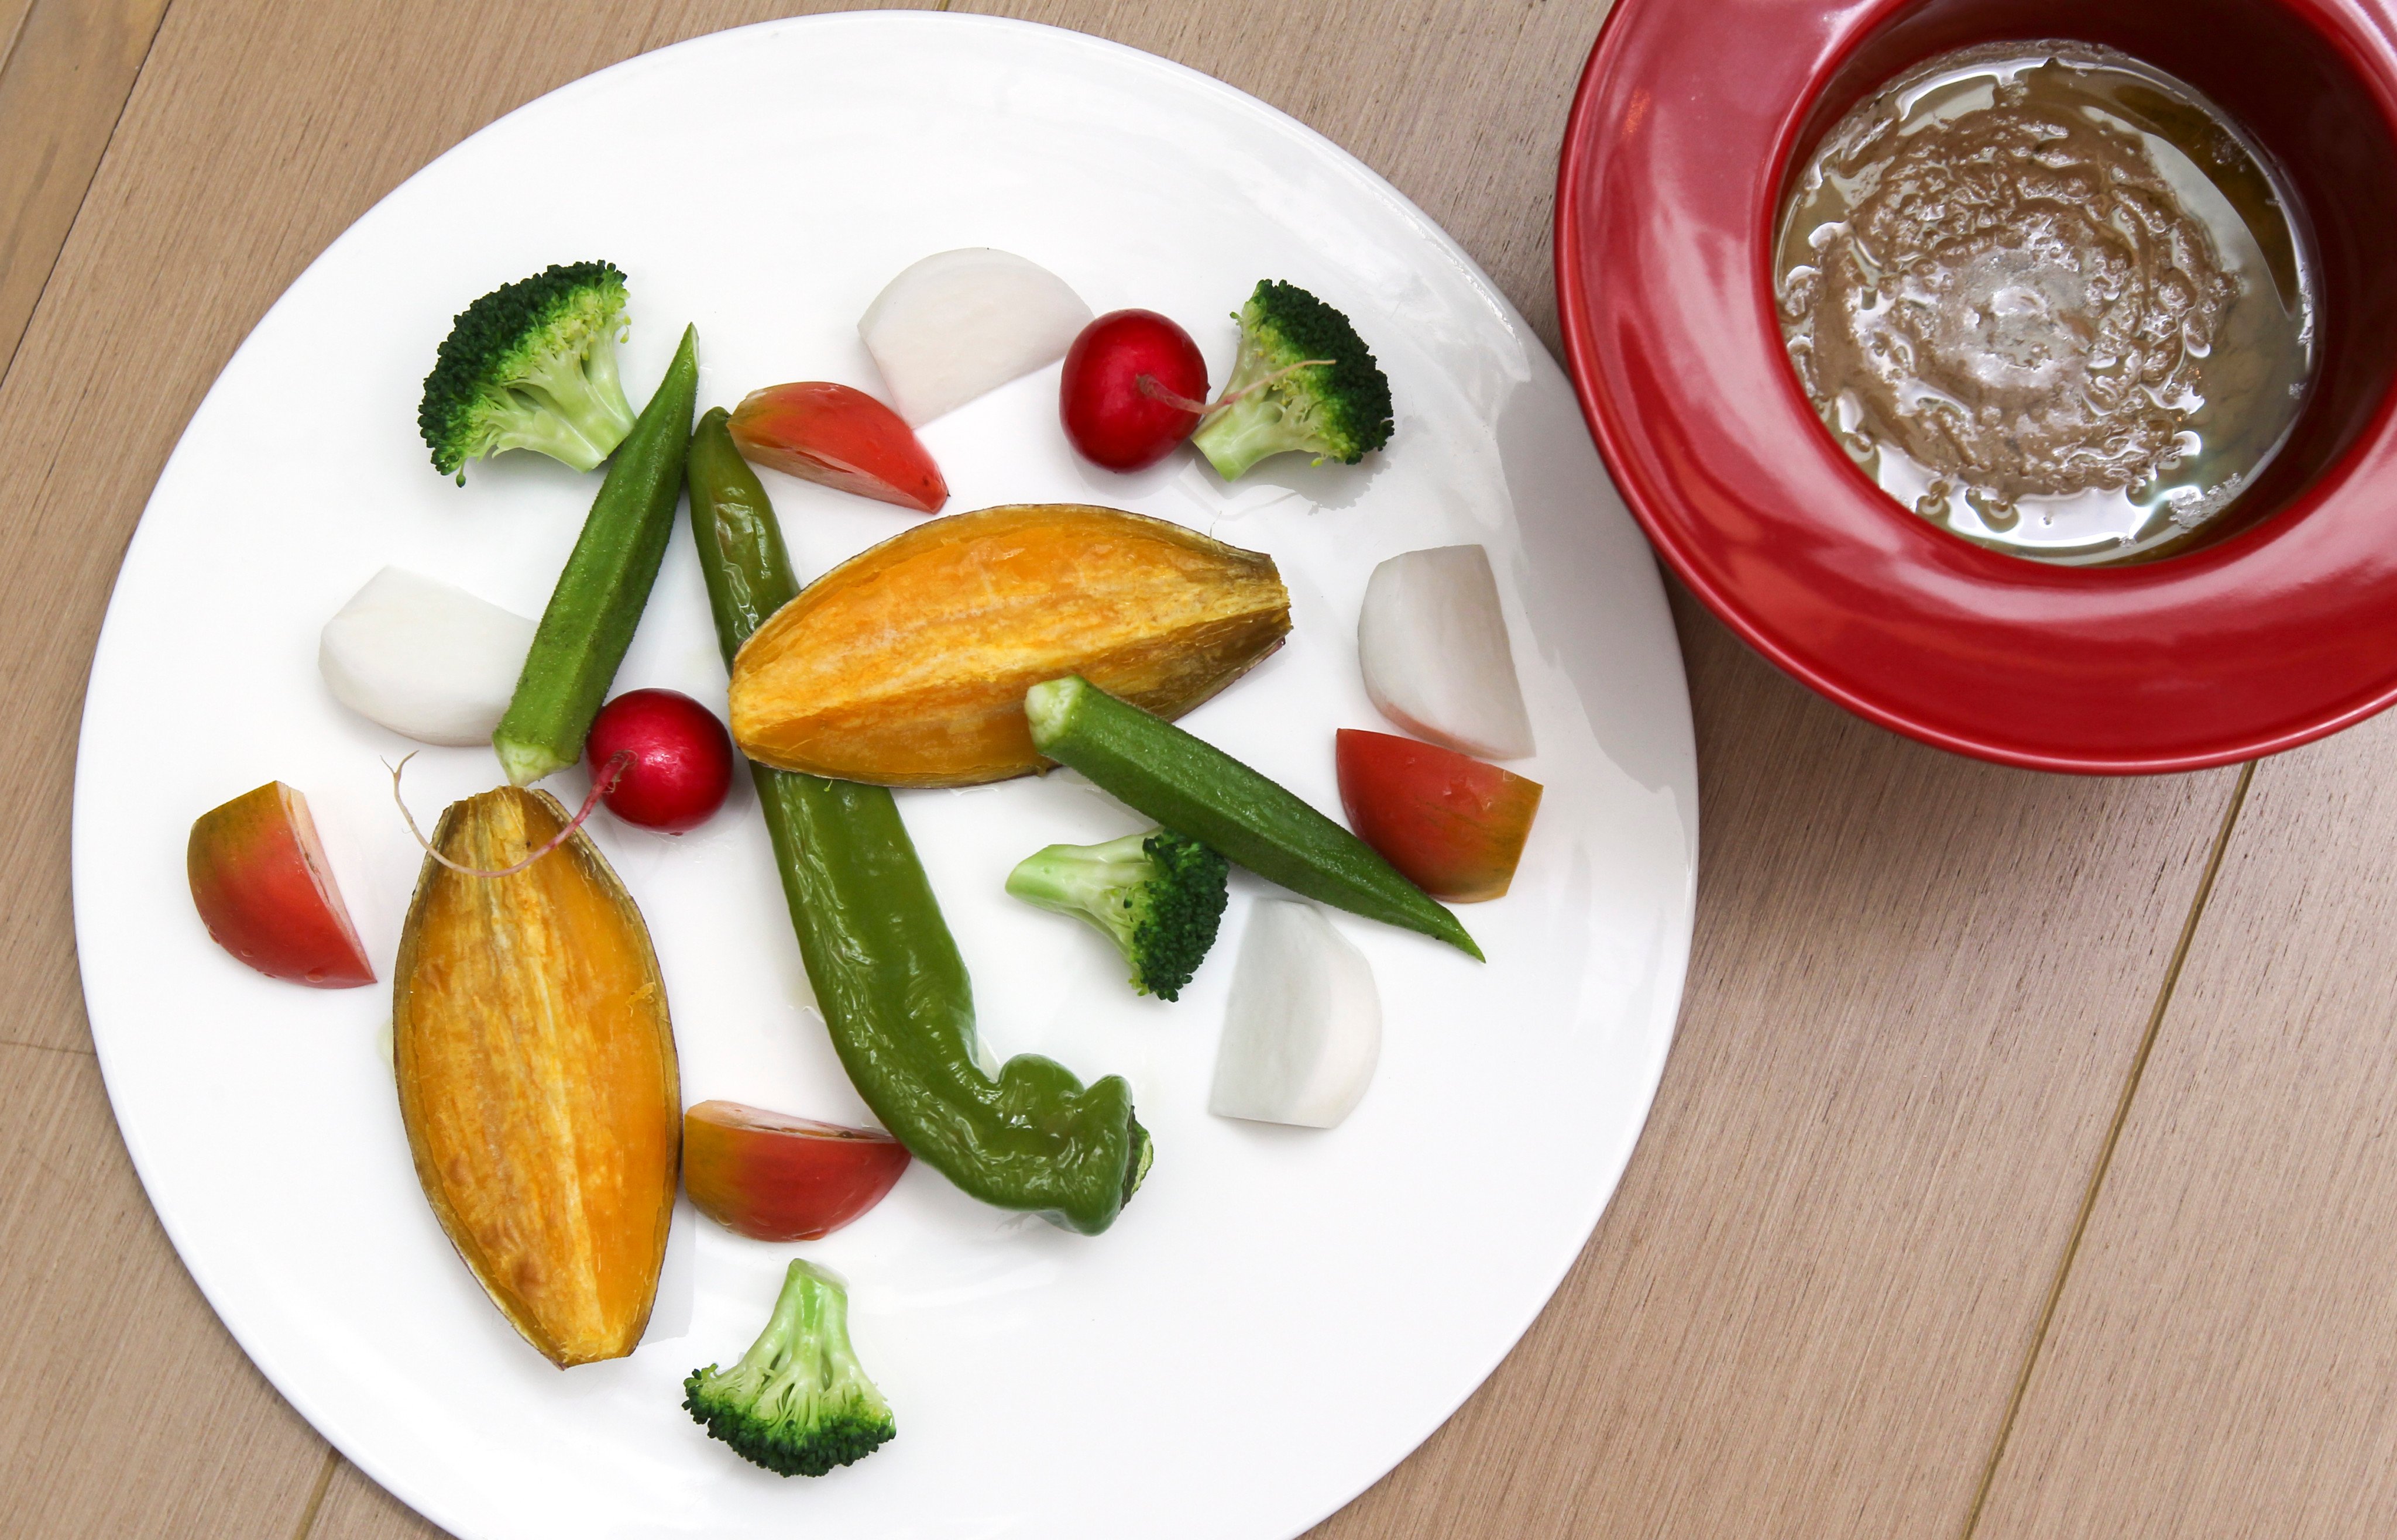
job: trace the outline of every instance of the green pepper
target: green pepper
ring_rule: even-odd
[[[671,536],[695,398],[698,373],[695,328],[688,328],[666,374],[628,435],[622,441],[542,615],[505,714],[494,733],[494,747],[513,785],[526,785],[577,761],[618,666],[630,645]]]
[[[842,1065],[870,1110],[911,1152],[973,1197],[998,1207],[1035,1212],[1084,1235],[1105,1230],[1146,1173],[1149,1139],[1133,1116],[1129,1084],[1112,1075],[1086,1088],[1066,1068],[1040,1055],[1017,1055],[993,1074],[983,1068],[969,976],[889,789],[751,766],[806,969]],[[712,408],[697,423],[686,462],[692,526],[727,664],[751,632],[798,591],[774,514],[760,483],[731,443],[724,410]]]

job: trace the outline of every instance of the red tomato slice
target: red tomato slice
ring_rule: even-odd
[[[1340,729],[1336,735],[1336,766],[1343,806],[1353,832],[1433,897],[1456,903],[1498,898],[1508,890],[1542,795],[1540,783],[1445,748],[1389,734]]]
[[[750,394],[730,416],[729,430],[741,453],[748,460],[819,484],[926,513],[938,512],[948,497],[946,484],[931,457],[903,419],[888,406],[863,392],[836,382],[811,382],[771,386]]]
[[[194,904],[211,937],[236,957],[271,976],[326,989],[370,984],[376,980],[322,851],[304,797],[278,781],[268,783],[202,815],[193,825],[187,848],[187,872]]]
[[[884,1198],[909,1162],[908,1151],[889,1134],[795,1118],[728,1101],[708,1101],[688,1109],[684,1123],[683,1176],[686,1192],[702,1212],[740,1235],[771,1242],[817,1239],[851,1222]]]

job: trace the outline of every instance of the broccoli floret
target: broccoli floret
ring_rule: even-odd
[[[418,420],[435,468],[463,483],[463,464],[503,449],[529,448],[583,472],[597,466],[629,433],[636,420],[618,381],[614,347],[626,301],[624,275],[609,262],[561,264],[487,294],[458,315],[425,382]]]
[[[1262,281],[1238,315],[1242,333],[1234,368],[1220,406],[1199,426],[1191,440],[1226,480],[1237,478],[1263,459],[1296,450],[1351,464],[1387,443],[1392,432],[1392,404],[1387,380],[1346,316],[1306,291],[1280,281]]]
[[[1227,861],[1211,848],[1168,830],[1160,829],[1092,846],[1053,845],[1019,863],[1006,880],[1007,891],[1038,906],[1088,919],[1114,941],[1132,967],[1131,981],[1137,991],[1174,1001],[1213,944],[1227,900]]]
[[[684,1408],[716,1439],[725,1441],[740,1455],[778,1474],[817,1476],[864,1458],[896,1435],[890,1408],[855,1359],[846,1326],[846,1292],[837,1277],[803,1260],[792,1261],[772,1315],[757,1340],[730,1370],[720,1372],[712,1364],[686,1378]]]

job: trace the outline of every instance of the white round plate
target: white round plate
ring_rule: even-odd
[[[159,482],[124,565],[93,668],[81,743],[74,841],[77,933],[91,1024],[122,1132],[162,1220],[200,1287],[252,1359],[313,1425],[397,1496],[462,1537],[885,1536],[1280,1540],[1338,1508],[1426,1439],[1518,1340],[1584,1243],[1631,1151],[1667,1053],[1686,961],[1694,892],[1696,789],[1681,664],[1652,558],[1600,468],[1566,382],[1518,315],[1461,250],[1395,191],[1325,140],[1236,90],[1156,58],[1059,30],[959,16],[864,14],[758,25],[650,53],[569,86],[485,128],[399,187],[328,248],[256,327],[201,406]],[[1379,1076],[1355,1115],[1330,1132],[1238,1123],[1205,1111],[1229,975],[1259,883],[1239,876],[1222,943],[1178,1005],[1134,998],[1098,934],[1002,895],[1011,863],[1042,844],[1131,833],[1142,821],[1070,774],[901,799],[972,973],[987,1041],[1129,1079],[1158,1151],[1153,1174],[1112,1230],[1092,1239],[973,1204],[919,1165],[864,1220],[806,1251],[850,1279],[854,1339],[901,1431],[869,1460],[817,1481],[774,1478],[708,1440],[677,1404],[690,1369],[737,1357],[764,1321],[791,1248],[740,1240],[682,1209],[648,1337],[631,1359],[557,1373],[512,1332],[450,1250],[414,1182],[390,1079],[386,988],[320,993],[263,978],[212,946],[189,904],[182,864],[192,818],[270,779],[307,793],[375,965],[386,979],[419,862],[383,768],[414,746],[343,712],[315,666],[318,627],[385,563],[417,569],[534,617],[600,481],[525,453],[472,467],[462,490],[431,470],[413,425],[419,385],[451,315],[477,294],[555,261],[605,256],[631,275],[627,389],[644,399],[687,320],[700,329],[703,408],[784,380],[879,383],[853,325],[886,279],[928,252],[1005,248],[1053,269],[1098,310],[1145,305],[1182,319],[1225,377],[1238,305],[1261,276],[1292,280],[1350,314],[1388,370],[1398,408],[1393,447],[1354,469],[1281,458],[1227,487],[1188,451],[1132,477],[1079,463],[1057,430],[1053,366],[926,428],[958,509],[1054,499],[1126,506],[1274,555],[1293,596],[1291,643],[1186,725],[1330,810],[1334,728],[1385,729],[1361,690],[1354,636],[1368,573],[1399,551],[1479,541],[1493,556],[1541,752],[1520,767],[1547,791],[1512,894],[1463,911],[1491,961],[1342,915],[1376,972],[1387,1019]],[[815,1017],[752,798],[743,786],[716,822],[678,840],[597,820],[595,831],[651,925],[672,998],[685,1094],[864,1121]],[[688,534],[679,530],[617,687],[668,686],[720,702],[725,684]],[[768,474],[803,577],[912,525],[911,515]],[[427,749],[407,773],[420,817],[500,779],[488,750]]]

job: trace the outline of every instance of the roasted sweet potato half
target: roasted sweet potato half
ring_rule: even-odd
[[[676,1188],[681,1118],[676,1058],[664,990],[643,918],[595,845],[580,832],[516,875],[483,878],[426,861],[405,926],[395,971],[394,1051],[401,1112],[422,1189],[457,1251],[508,1319],[542,1354],[561,1367],[629,1355],[645,1329],[656,1292]],[[454,862],[488,872],[514,865],[569,822],[564,808],[545,793],[504,786],[452,804],[438,824],[433,844]]]
[[[1289,597],[1270,556],[1228,546],[1176,524],[1111,509],[1074,504],[1001,506],[923,523],[825,573],[759,627],[736,657],[730,713],[735,743],[753,759],[784,770],[895,786],[955,786],[1004,779],[1040,768],[1021,704],[1031,685],[1073,673],[1160,716],[1175,717],[1208,699],[1279,647],[1290,629]]]

